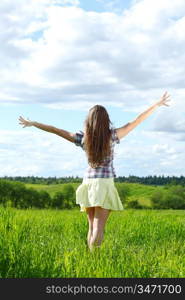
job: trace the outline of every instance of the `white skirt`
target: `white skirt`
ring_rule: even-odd
[[[80,210],[81,212],[85,212],[87,207],[90,207],[99,206],[103,208],[112,210],[113,211],[121,211],[124,209],[117,190],[114,183],[114,178],[83,178],[83,182],[78,187],[76,191],[76,203],[80,205]]]

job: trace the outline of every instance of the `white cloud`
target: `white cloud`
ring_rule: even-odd
[[[85,106],[87,101],[92,102],[110,101],[114,98],[116,103],[124,102],[127,109],[133,111],[137,105],[131,103],[138,102],[142,106],[159,97],[165,89],[172,91],[175,98],[179,97],[178,90],[184,88],[184,53],[185,39],[182,33],[185,26],[184,18],[185,6],[184,1],[139,1],[128,10],[124,11],[122,15],[111,12],[101,13],[85,11],[78,7],[63,7],[58,5],[65,1],[33,1],[21,0],[10,5],[10,1],[2,1],[1,8],[1,26],[4,32],[1,38],[1,78],[1,90],[5,97],[0,97],[1,102],[11,102],[13,96],[20,101],[51,104],[55,108],[58,102],[61,108],[66,102],[71,103],[83,101]]]
[[[130,134],[118,151],[117,162],[118,174],[133,172],[137,168],[138,172],[169,173],[175,172],[181,175],[184,158],[185,125],[184,121],[185,105],[184,95],[185,91],[184,85],[185,71],[184,67],[185,55],[185,37],[183,33],[185,29],[185,0],[172,0],[157,1],[149,0],[133,1],[130,9],[117,13],[111,6],[116,5],[116,1],[109,1],[109,12],[100,13],[81,9],[79,1],[19,0],[13,2],[9,0],[1,0],[0,5],[1,46],[0,55],[0,101],[1,105],[16,105],[16,103],[37,103],[53,109],[87,110],[96,103],[118,107],[126,112],[141,112],[157,101],[164,91],[168,90],[172,97],[171,107],[162,107],[156,111],[148,131],[142,133],[142,138],[147,139],[147,143],[140,143],[136,135]],[[85,164],[82,153],[78,148],[78,160],[74,159],[73,150],[74,145],[64,141],[65,147],[62,148],[56,138],[45,135],[29,134],[12,132],[1,132],[1,145],[0,149],[1,171],[2,176],[6,173],[18,175],[38,174],[56,174],[60,176],[73,173],[79,174],[81,165]],[[35,143],[30,142],[32,137]]]
[[[27,129],[26,131],[0,130],[0,176],[27,176],[31,175],[38,176],[43,176],[43,174],[48,174],[48,176],[56,176],[58,177],[76,175],[80,173],[79,166],[81,170],[81,176],[84,169],[87,165],[82,152],[76,145],[58,136],[44,132],[36,132]]]
[[[153,148],[153,152],[157,154],[161,154],[161,152],[164,154],[174,154],[175,152],[175,151],[174,147],[169,146],[169,144],[165,143],[166,144],[162,143],[160,144],[154,144],[152,150]]]
[[[116,153],[115,158],[115,166],[118,174],[124,175],[126,176],[130,174],[131,175],[145,176],[150,175],[174,175],[179,176],[184,174],[183,160],[185,160],[184,145],[176,141],[175,137],[169,133],[161,132],[156,132],[148,130],[140,130],[139,132],[135,131],[130,132],[126,137],[121,140],[121,144],[115,148]]]
[[[57,177],[77,175],[82,177],[88,165],[86,155],[82,149],[60,137],[44,132],[28,130],[23,131],[0,130],[0,176],[42,176],[48,174],[44,176],[57,176]],[[173,138],[170,140],[166,134],[161,132],[153,132],[142,130],[139,133],[134,131],[121,140],[120,144],[115,146],[114,165],[117,176],[122,175],[128,176],[129,174],[141,176],[148,175],[182,175],[184,171],[182,162],[185,160],[185,156],[182,143],[175,143]]]

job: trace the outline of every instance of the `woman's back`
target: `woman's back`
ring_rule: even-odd
[[[95,168],[94,168],[89,165],[84,175],[84,178],[109,178],[116,177],[116,176],[113,164],[114,154],[114,147],[116,143],[120,143],[120,141],[117,135],[116,130],[115,128],[111,128],[111,155],[103,159],[102,164],[99,166]],[[80,146],[85,152],[84,143],[84,132],[82,131],[81,130],[79,134],[78,131],[75,136],[75,145],[78,146]]]

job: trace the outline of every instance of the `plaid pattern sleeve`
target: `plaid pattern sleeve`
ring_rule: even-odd
[[[82,131],[79,132],[81,133],[77,132],[75,135],[75,137],[74,142],[76,146],[81,146],[83,149],[82,141],[83,135],[84,135]]]
[[[113,128],[112,131],[112,141],[118,144],[120,143],[120,139],[118,138],[117,133],[115,128]]]

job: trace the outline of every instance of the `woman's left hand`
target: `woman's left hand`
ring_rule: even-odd
[[[166,92],[168,91],[166,91],[161,98],[159,102],[157,102],[157,105],[159,106],[163,105],[168,106],[170,105],[166,104],[166,102],[170,101],[170,97],[169,99],[170,95]]]

